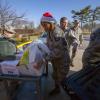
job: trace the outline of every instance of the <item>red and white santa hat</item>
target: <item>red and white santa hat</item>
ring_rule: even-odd
[[[42,17],[41,20],[41,22],[47,22],[52,23],[56,23],[56,21],[54,17],[53,17],[51,13],[47,12],[45,12]]]

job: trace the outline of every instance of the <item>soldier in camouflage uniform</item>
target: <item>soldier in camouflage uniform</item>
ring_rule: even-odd
[[[78,41],[74,33],[76,33],[70,28],[68,28],[68,19],[66,17],[62,17],[60,20],[60,27],[63,31],[67,42],[68,44],[69,53],[71,50],[72,52],[71,57],[71,61],[70,66],[74,67],[72,66],[75,66],[73,64],[73,60],[76,54],[78,43]],[[70,47],[72,46],[72,51]]]
[[[51,53],[49,57],[47,58],[51,61],[53,68],[53,76],[52,74],[54,81],[55,79],[55,87],[50,93],[50,95],[56,94],[60,92],[60,86],[63,82],[63,81],[66,77],[67,73],[68,75],[70,60],[69,53],[67,48],[67,44],[64,37],[64,33],[60,28],[56,26],[56,22],[55,20],[50,13],[46,12],[48,13],[44,13],[41,19],[41,24],[46,32],[47,32],[47,45],[51,51]]]
[[[71,66],[75,66],[73,64],[73,59],[75,58],[76,54],[76,53],[78,50],[77,49],[78,45],[81,46],[82,46],[83,38],[82,31],[80,27],[79,23],[76,19],[74,22],[74,25],[71,29],[72,34],[76,37],[77,41],[77,45],[73,46],[72,51],[71,62]]]
[[[77,20],[76,20],[73,22],[74,24],[73,28],[72,28],[76,37],[78,41],[79,46],[81,46],[83,41],[83,39],[82,30],[80,26],[80,22]]]
[[[88,67],[94,67],[98,65],[99,64],[100,66],[100,28],[99,28],[91,34],[90,38],[90,42],[88,46],[83,54],[82,60],[83,64],[83,68]]]

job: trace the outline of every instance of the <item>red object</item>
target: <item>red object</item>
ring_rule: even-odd
[[[51,14],[48,12],[47,12],[43,14],[43,16],[48,17],[52,17],[53,18],[52,14]]]

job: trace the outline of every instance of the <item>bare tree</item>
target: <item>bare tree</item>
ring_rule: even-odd
[[[2,32],[3,35],[4,33],[7,25],[8,25],[15,21],[15,20],[19,18],[23,18],[25,14],[20,15],[22,16],[17,16],[16,11],[12,10],[11,8],[12,6],[6,1],[2,2],[4,1],[0,0],[0,25]]]
[[[29,29],[33,29],[34,27],[34,22],[33,21],[29,21],[26,19],[16,19],[18,20],[14,20],[12,24],[13,27],[18,28],[16,29],[22,28],[22,29],[26,27]]]
[[[38,25],[36,29],[38,34],[40,34],[44,32],[44,30],[42,26],[40,25]]]

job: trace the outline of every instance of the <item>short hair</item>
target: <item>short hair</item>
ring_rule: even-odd
[[[67,17],[63,17],[60,19],[60,23],[61,22],[65,20],[68,20]]]

